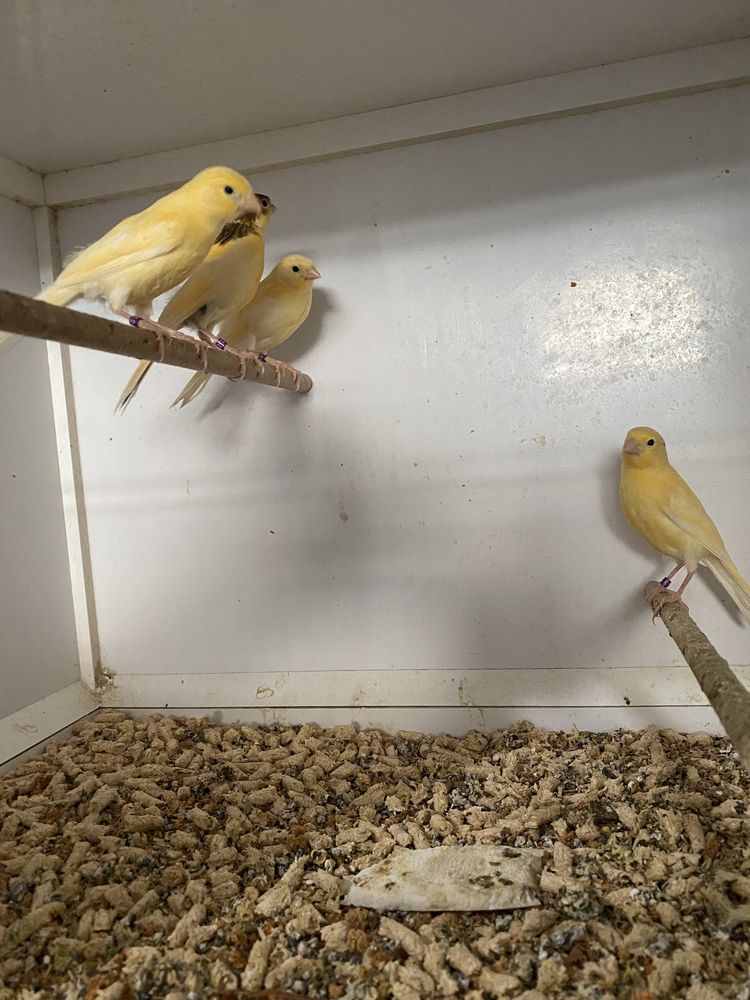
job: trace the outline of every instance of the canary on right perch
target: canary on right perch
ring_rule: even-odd
[[[667,601],[680,601],[687,585],[700,565],[708,567],[737,605],[746,619],[750,622],[750,587],[731,560],[718,530],[697,497],[669,462],[664,439],[651,427],[634,427],[628,433],[622,449],[620,496],[624,514],[631,525],[655,550],[680,561],[661,582],[661,589],[649,599],[655,614]],[[684,566],[687,574],[677,592],[669,589],[673,577]]]

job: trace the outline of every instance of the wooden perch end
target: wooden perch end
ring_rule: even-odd
[[[290,366],[270,358],[262,362],[251,352],[244,352],[245,368],[238,352],[212,347],[181,334],[159,333],[144,326],[135,326],[98,317],[5,290],[0,290],[0,329],[31,338],[48,340],[186,369],[273,386],[295,392],[306,393],[312,388],[312,378]]]
[[[721,722],[745,769],[750,773],[750,693],[735,676],[728,663],[717,651],[709,640],[692,619],[685,604],[681,602],[659,603],[658,598],[663,591],[659,583],[651,580],[645,588],[645,596],[655,615],[661,618]]]

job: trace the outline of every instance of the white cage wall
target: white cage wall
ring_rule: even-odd
[[[56,441],[45,344],[27,341],[4,353],[0,367],[0,397],[3,401],[2,472],[0,479],[0,506],[4,514],[0,534],[0,627],[4,663],[13,668],[12,676],[2,678],[4,714],[9,714],[78,679],[77,658],[72,622],[72,603],[58,470]],[[29,295],[38,291],[39,275],[33,213],[32,209],[0,196],[1,263],[4,283]]]
[[[750,88],[741,72],[750,55],[748,43],[729,43],[510,87],[46,177],[45,200],[58,211],[50,242],[38,209],[39,259],[48,272],[57,232],[65,254],[153,198],[141,192],[176,182],[208,163],[225,161],[244,169],[281,207],[268,232],[267,262],[292,249],[310,253],[323,274],[311,320],[278,355],[310,372],[316,385],[306,398],[214,381],[200,399],[182,412],[168,410],[185,373],[156,368],[124,417],[110,415],[132,362],[84,351],[71,351],[72,395],[65,392],[66,351],[50,348],[63,484],[44,523],[60,553],[64,497],[72,571],[62,581],[45,570],[45,585],[56,588],[59,675],[44,667],[44,685],[19,689],[0,734],[14,753],[97,704],[69,685],[74,627],[85,682],[101,656],[98,702],[137,709],[204,710],[229,718],[346,721],[428,730],[494,727],[525,716],[555,727],[715,726],[713,713],[662,628],[650,628],[640,597],[640,583],[667,568],[628,531],[617,507],[617,452],[626,428],[647,421],[663,429],[673,460],[712,511],[740,568],[750,566],[743,464],[746,454],[750,231]],[[704,579],[691,594],[691,610],[730,662],[747,662],[747,635],[723,596]],[[43,723],[30,701],[64,688],[58,711],[45,702]],[[47,406],[47,446],[36,454],[50,474],[51,404]],[[29,268],[23,273],[11,287],[34,290]],[[28,239],[31,210],[12,204],[25,220]]]

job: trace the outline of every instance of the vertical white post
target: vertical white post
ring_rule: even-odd
[[[73,601],[81,683],[94,692],[100,679],[100,656],[87,523],[82,480],[69,346],[49,341],[47,345],[50,380],[57,444]],[[34,209],[41,287],[52,282],[61,268],[56,211],[45,206]]]

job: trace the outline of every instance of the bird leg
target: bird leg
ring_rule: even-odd
[[[233,381],[245,379],[247,371],[247,365],[248,361],[252,362],[256,374],[259,375],[263,373],[264,367],[261,360],[263,356],[259,355],[252,351],[238,351],[230,347],[228,351],[238,357],[240,362],[240,373],[236,376],[226,376]]]
[[[238,357],[240,365],[240,371],[238,375],[230,378],[230,380],[244,380],[247,370],[247,363],[249,354],[245,352],[239,352],[230,347],[231,353]]]
[[[208,360],[207,345],[202,341],[191,338],[195,347],[196,353],[201,359],[202,365],[202,372],[206,373],[208,366]]]
[[[672,582],[672,579],[677,572],[684,566],[684,562],[680,561],[660,582],[660,586],[665,589],[669,588]]]
[[[659,589],[653,589],[647,597],[647,601],[653,613],[653,621],[667,603],[682,603],[682,596],[688,584],[696,572],[694,571],[687,573],[685,578],[677,591],[673,591],[664,587],[664,580],[660,582]],[[672,573],[676,572],[684,564],[680,564]],[[667,583],[672,582],[666,577]]]
[[[195,338],[176,330],[169,328],[150,319],[134,315],[124,310],[115,310],[116,314],[128,320],[129,324],[137,328],[142,328],[178,339],[189,341],[194,341]]]
[[[138,316],[130,313],[125,310],[118,309],[114,310],[115,314],[127,320],[130,325],[136,328],[148,329],[157,334],[160,354],[158,361],[161,362],[164,360],[164,342],[163,337],[166,335],[176,339],[183,340],[195,344],[195,338],[167,327],[150,319]]]
[[[263,368],[254,352],[248,351],[239,351],[232,347],[227,345],[227,341],[220,337],[215,338],[206,331],[199,330],[199,334],[211,338],[210,343],[217,349],[224,350],[238,358],[240,366],[240,373],[236,376],[226,376],[233,381],[245,379],[247,372],[247,364],[248,360],[252,360],[255,367],[256,373],[262,373]]]
[[[200,339],[209,345],[223,349],[226,347],[226,341],[224,341],[220,338],[214,336],[212,332],[204,328],[196,327],[197,332]]]
[[[220,337],[214,338],[205,331],[198,331],[206,337],[211,336],[211,345],[218,349],[224,350],[238,358],[240,365],[240,373],[236,376],[226,376],[233,381],[245,379],[247,372],[247,364],[248,360],[252,361],[256,374],[262,374],[264,367],[260,360],[265,361],[265,356],[257,354],[251,351],[239,351],[232,347],[227,345],[227,341]]]

